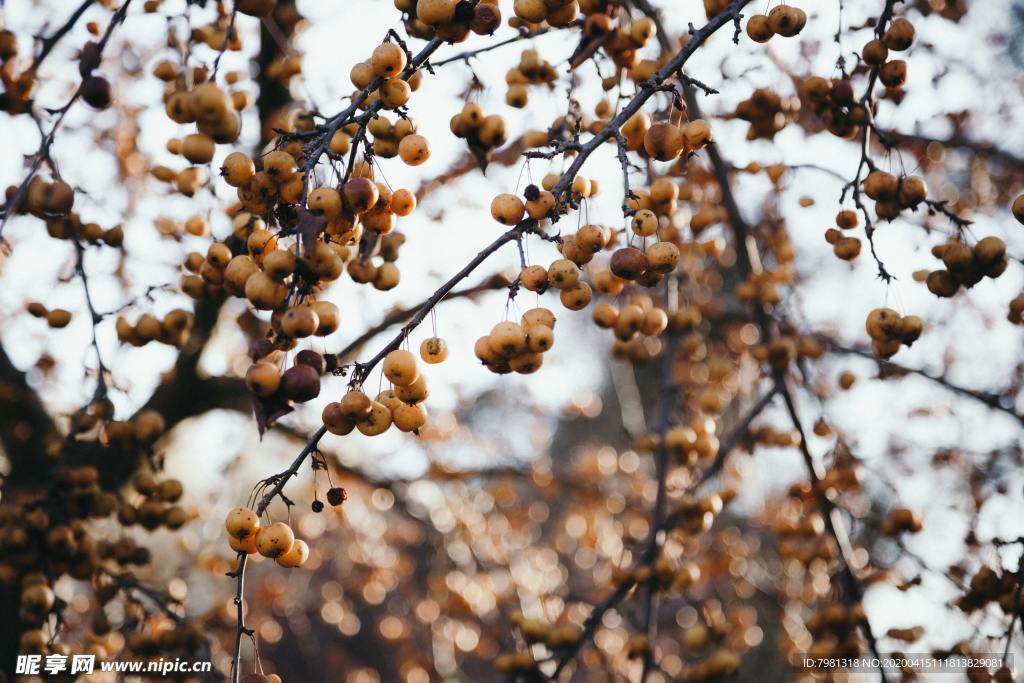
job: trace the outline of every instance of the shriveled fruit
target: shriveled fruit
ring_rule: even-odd
[[[659,161],[669,161],[677,158],[683,150],[685,144],[685,140],[682,130],[676,125],[669,123],[658,123],[651,126],[644,136],[644,147],[648,154],[653,158]]]
[[[356,422],[348,418],[344,413],[339,402],[332,402],[327,405],[322,412],[321,419],[326,429],[333,434],[338,435],[346,435],[352,432],[355,428]]]
[[[443,362],[448,356],[448,346],[446,341],[439,337],[430,337],[422,342],[420,348],[420,353],[421,357],[426,363],[435,364]]]
[[[648,267],[648,263],[646,255],[638,249],[631,247],[625,247],[617,250],[613,253],[610,264],[611,271],[616,276],[626,280],[633,280],[640,276]]]

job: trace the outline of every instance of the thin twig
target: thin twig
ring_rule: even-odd
[[[583,26],[583,19],[577,19],[562,27],[556,27],[546,26],[532,31],[522,30],[515,36],[478,49],[464,51],[431,64],[435,68],[443,67],[452,63],[461,62],[468,63],[472,59],[483,53],[489,52],[514,43],[539,37],[550,32]]]
[[[788,414],[799,437],[799,449],[803,457],[811,484],[826,524],[826,528],[836,545],[849,603],[862,605],[864,594],[863,586],[853,569],[852,550],[845,524],[838,509],[826,493],[822,484],[824,473],[820,465],[814,458],[809,449],[806,430],[800,417],[789,378],[780,375],[777,379],[777,385],[785,403]],[[873,656],[880,660],[881,656],[876,637],[866,616],[860,624]],[[883,683],[888,681],[884,667],[879,665],[878,672]]]
[[[635,214],[635,210],[631,208],[631,200],[638,200],[638,197],[631,189],[629,177],[630,166],[627,154],[628,151],[626,138],[619,132],[616,132],[615,136],[617,144],[617,155],[622,171],[624,195],[622,203],[622,211],[624,216],[629,216]]]
[[[246,628],[244,620],[244,576],[247,558],[247,553],[241,552],[238,556],[238,565],[236,570],[228,575],[236,577],[237,581],[234,603],[236,607],[236,616],[237,624],[234,651],[231,669],[231,683],[238,683],[240,674],[240,654],[243,635],[251,635],[251,631]]]
[[[1006,404],[1001,397],[996,394],[964,387],[953,382],[944,376],[933,374],[921,369],[908,367],[889,360],[879,358],[867,350],[845,346],[827,337],[819,335],[815,337],[835,352],[859,356],[876,362],[880,368],[889,370],[903,375],[910,374],[918,376],[937,384],[958,395],[970,398],[990,408],[1005,413],[1024,426],[1024,414],[1019,413],[1011,406]]]
[[[676,392],[673,369],[675,360],[676,334],[674,330],[670,330],[667,336],[663,353],[661,372],[661,382],[658,395],[659,413],[657,429],[658,445],[655,454],[656,490],[655,501],[651,514],[650,532],[647,541],[647,554],[651,557],[650,562],[656,561],[661,549],[658,539],[661,527],[665,519],[668,493],[667,488],[670,455],[666,437]],[[658,585],[652,572],[652,580],[648,582],[643,615],[643,630],[647,636],[647,648],[644,654],[640,683],[646,683],[654,662],[653,645],[658,623],[656,616],[659,604]],[[668,279],[666,283],[666,290],[674,282]]]
[[[869,172],[877,170],[870,154],[871,131],[876,130],[874,118],[874,91],[879,77],[880,65],[869,69],[868,80],[864,93],[859,100],[860,107],[863,109],[866,119],[862,125],[860,140],[860,157],[854,178],[844,187],[840,197],[840,204],[844,201],[848,193],[865,220],[865,235],[868,241],[871,254],[876,264],[879,278],[888,283],[895,279],[877,253],[874,237],[876,229],[870,213],[863,200],[861,182],[865,170]],[[876,38],[882,38],[887,27],[892,18],[895,4],[903,0],[887,0],[883,10],[879,17],[875,27]]]
[[[773,383],[772,387],[752,406],[725,439],[721,441],[718,449],[711,463],[704,470],[693,488],[697,488],[717,474],[724,466],[729,454],[735,449],[741,439],[747,435],[751,424],[772,402],[775,397],[779,392],[779,387],[777,383]]]
[[[104,364],[98,341],[96,326],[103,320],[103,316],[96,311],[90,292],[88,278],[84,266],[84,257],[85,249],[81,242],[76,239],[74,243],[76,256],[75,271],[82,283],[85,298],[90,318],[90,324],[92,332],[92,345],[94,349],[98,366],[99,384],[105,394],[106,382],[105,377],[109,370]]]
[[[406,322],[427,304],[426,300],[411,307],[390,312],[377,324],[369,328],[334,355],[337,365],[342,364],[345,360],[364,346],[375,337],[395,325]],[[449,293],[445,298],[446,301],[462,298],[469,298],[484,292],[497,290],[508,286],[509,282],[505,277],[495,276],[477,285]]]
[[[62,124],[68,112],[81,96],[85,80],[83,78],[67,103],[53,113],[58,114],[49,132],[42,136],[38,150],[33,156],[29,167],[29,171],[10,198],[3,206],[3,214],[0,220],[0,247],[4,244],[2,233],[12,215],[19,209],[26,195],[29,186],[41,167],[43,162],[49,160],[50,150],[55,139],[55,135]],[[97,57],[101,56],[111,38],[114,28],[124,22],[131,0],[126,0],[119,9],[113,14],[104,34],[97,44]]]
[[[96,0],[84,0],[78,8],[74,11],[66,22],[49,36],[42,40],[40,49],[29,68],[30,72],[37,72],[41,64],[49,55],[56,45],[75,25],[80,19],[89,7],[95,4]]]
[[[143,584],[133,577],[115,572],[105,568],[101,568],[101,572],[124,590],[131,593],[136,593],[145,597],[162,612],[178,624],[185,623],[185,618],[171,607],[169,596]]]
[[[225,32],[225,37],[219,49],[216,57],[213,63],[210,80],[211,82],[215,81],[221,60],[227,49],[234,31],[237,12],[237,7],[234,7],[231,12],[229,22]]]

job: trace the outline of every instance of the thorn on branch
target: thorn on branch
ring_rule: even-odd
[[[687,85],[694,87],[704,92],[705,95],[709,95],[720,94],[719,91],[711,87],[699,80],[689,76],[680,71],[679,71],[678,76],[680,81]]]
[[[555,142],[550,144],[551,151],[530,150],[523,153],[524,157],[530,159],[536,158],[550,160],[557,156],[563,155],[568,151],[579,151],[582,146],[577,140],[568,140]]]
[[[405,53],[408,62],[412,62],[415,57],[401,36],[396,30],[392,28],[388,32],[384,42],[389,42],[394,41]]]
[[[927,207],[929,215],[933,215],[941,214],[950,220],[959,230],[963,230],[973,224],[974,221],[964,218],[955,212],[948,208],[948,200],[928,200],[927,198],[924,202]]]

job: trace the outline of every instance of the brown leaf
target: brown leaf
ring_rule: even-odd
[[[304,256],[309,257],[312,255],[314,248],[316,242],[324,231],[326,227],[326,219],[322,216],[315,215],[305,209],[298,210],[298,220],[295,229],[299,239]]]
[[[364,262],[371,257],[376,247],[380,237],[380,233],[376,230],[364,230],[359,243],[358,251],[360,262]]]
[[[258,397],[254,396],[252,400],[254,416],[256,420],[260,437],[275,424],[277,420],[293,411],[294,410],[290,403],[284,398],[276,394],[268,397]]]
[[[468,140],[469,150],[471,154],[480,170],[485,173],[490,159],[490,149],[483,145],[473,138]]]

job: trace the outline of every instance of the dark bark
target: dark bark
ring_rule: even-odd
[[[4,349],[0,348],[0,444],[10,463],[10,471],[4,481],[4,496],[9,496],[12,490],[20,487],[24,481],[38,482],[44,479],[52,463],[45,456],[47,441],[60,436],[56,426],[34,388],[29,384],[27,374],[14,366]]]

